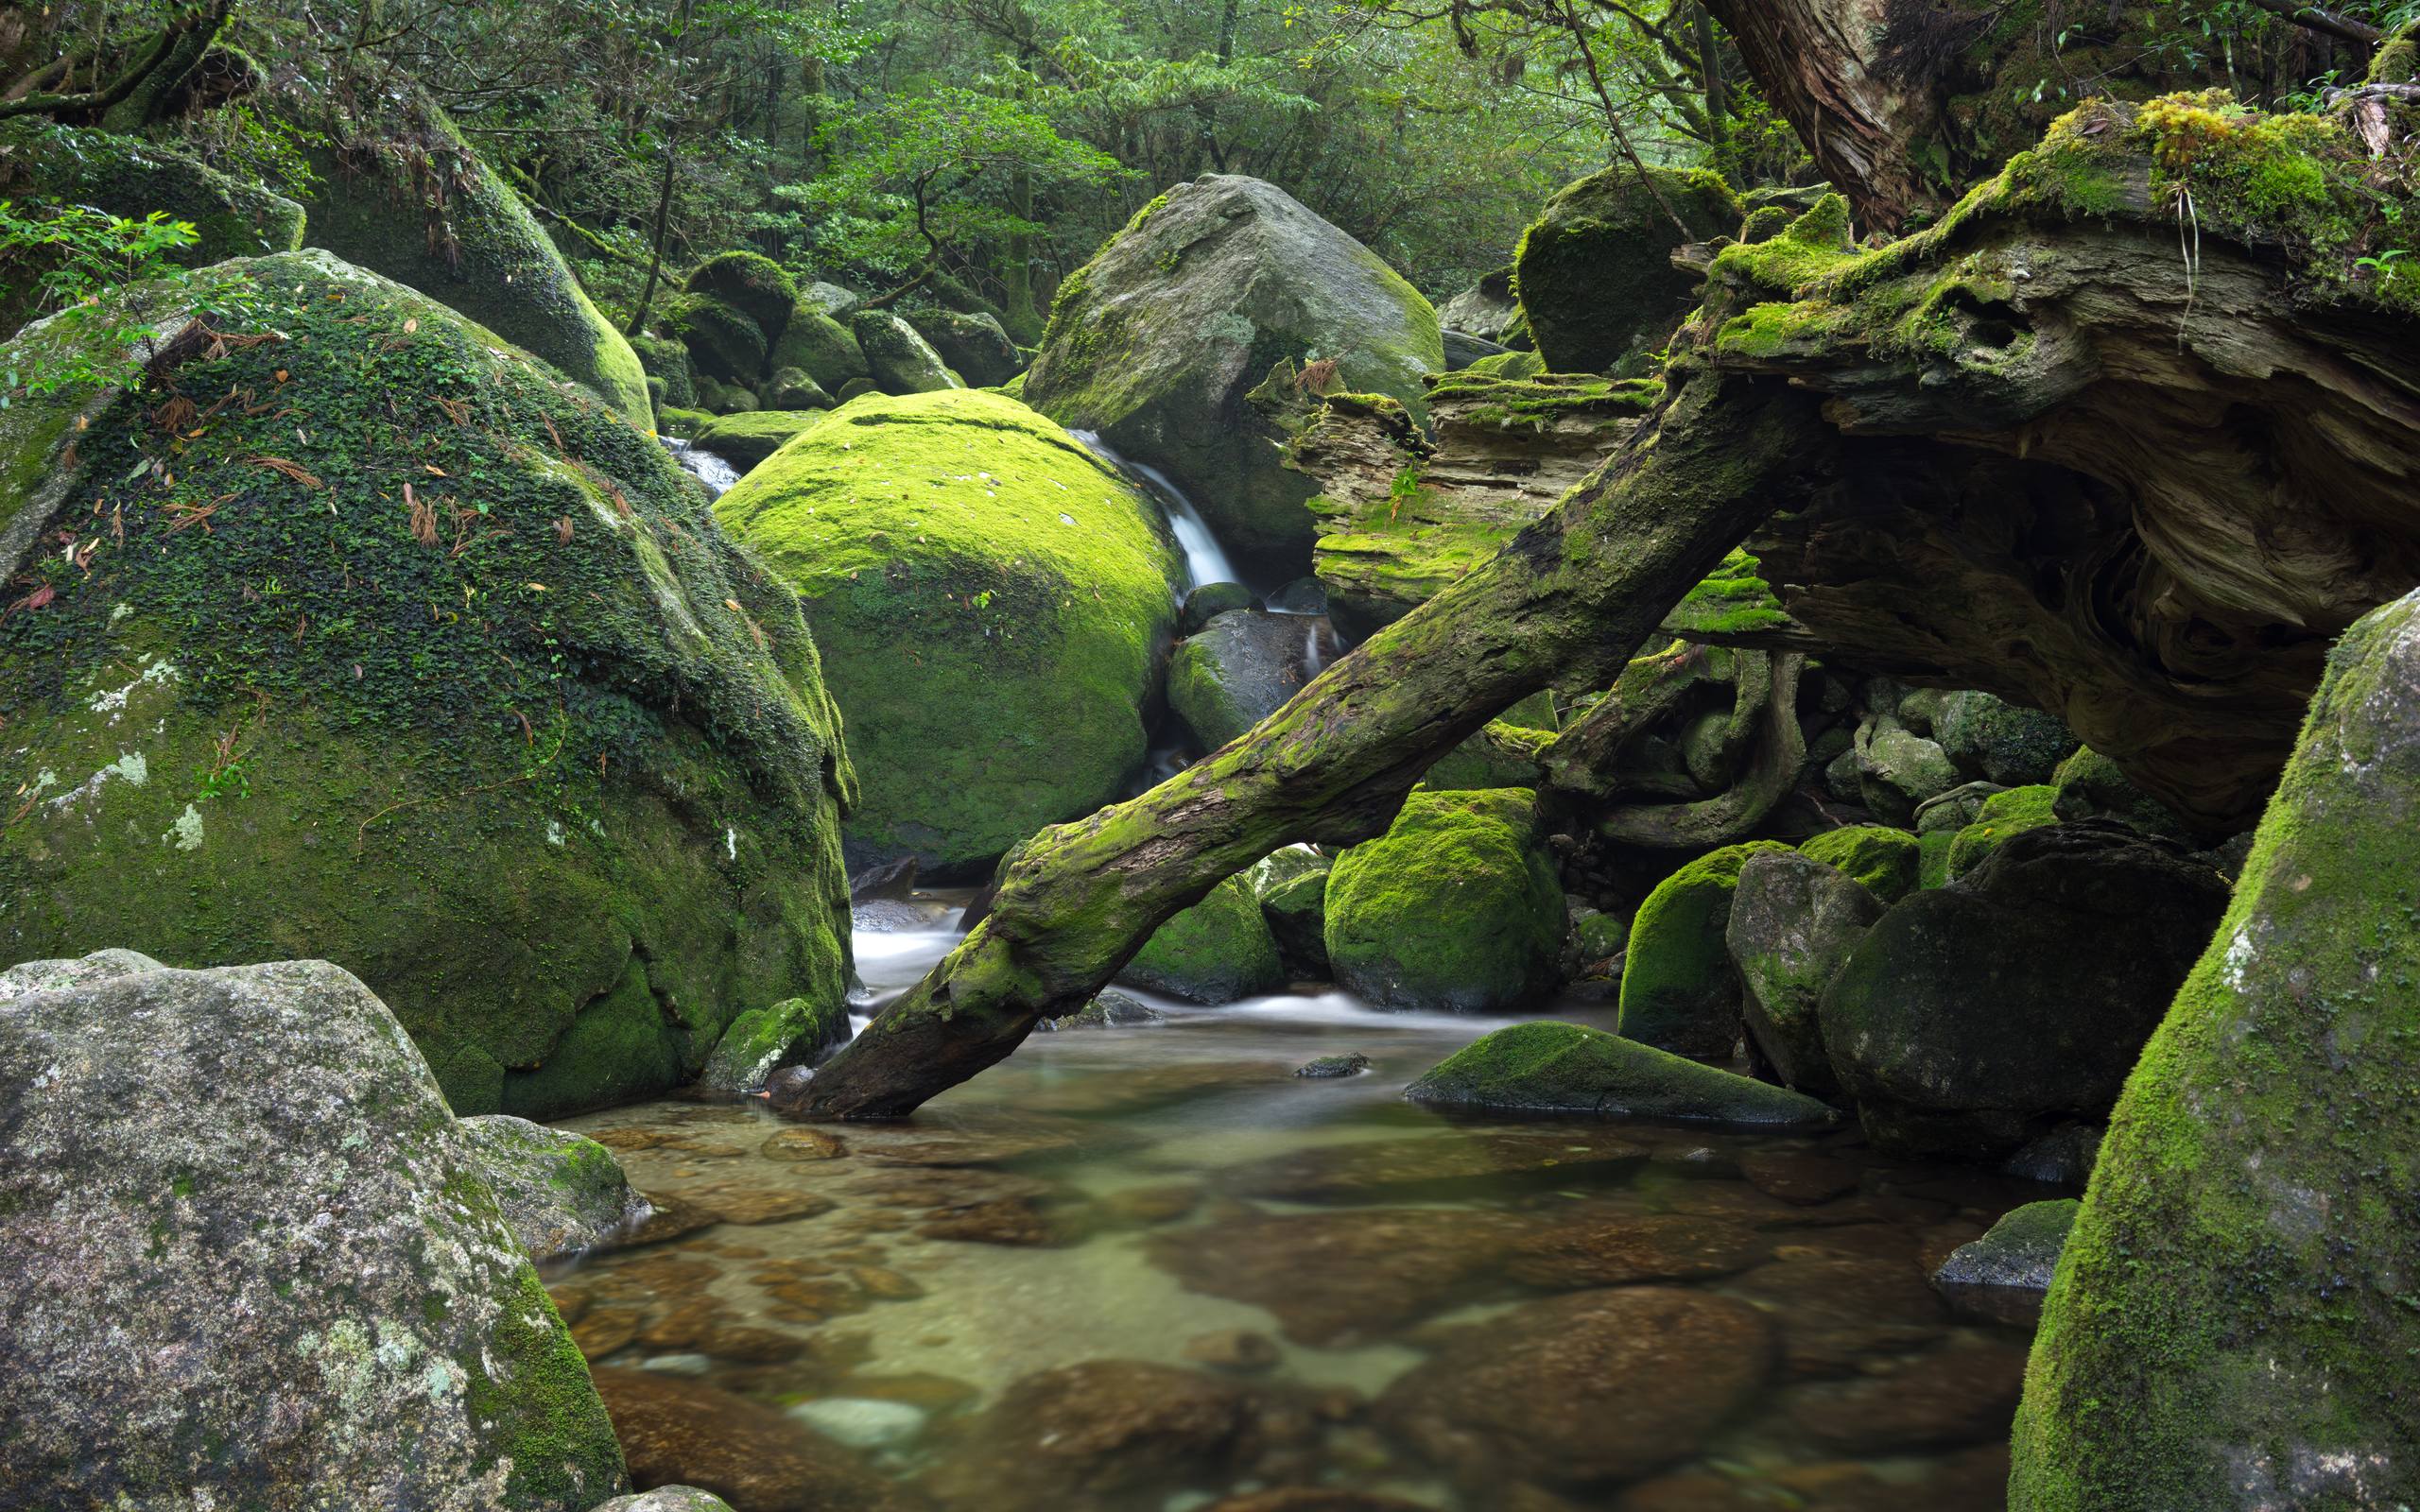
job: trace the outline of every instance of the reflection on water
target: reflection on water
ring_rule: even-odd
[[[1762,1507],[1977,1512],[1998,1506],[2023,1336],[1950,1319],[1924,1280],[1941,1256],[2038,1191],[1988,1177],[1881,1160],[1850,1135],[1797,1140],[1622,1125],[1456,1121],[1401,1101],[1402,1084],[1490,1025],[1447,1015],[1379,1014],[1333,990],[1205,1009],[1156,999],[1164,1022],[1035,1036],[1008,1061],[900,1125],[796,1126],[749,1106],[659,1102],[576,1122],[615,1149],[679,1236],[599,1258],[555,1281],[555,1295],[614,1400],[680,1401],[711,1430],[678,1461],[684,1477],[744,1442],[752,1478],[737,1506],[1362,1512],[1407,1508],[1697,1512]],[[954,941],[955,903],[873,904],[856,939],[868,1008],[906,988]],[[1372,1070],[1331,1080],[1291,1074],[1319,1055],[1365,1054]]]

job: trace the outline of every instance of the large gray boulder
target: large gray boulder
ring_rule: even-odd
[[[428,1066],[391,1013],[352,974],[320,960],[177,971],[123,953],[76,963],[37,962],[0,974],[0,1271],[9,1276],[6,1368],[0,1368],[0,1504],[27,1507],[418,1507],[432,1512],[582,1512],[627,1488],[622,1452],[584,1364],[464,1143]]]
[[[2228,895],[2223,878],[2171,846],[2104,820],[2027,830],[2009,838],[1965,879],[1903,900],[1863,936],[1824,995],[1818,1014],[1828,1059],[1876,1143],[1899,1150],[1980,1158],[2002,1156],[2063,1119],[2104,1117],[2187,971],[2208,940]]]
[[[1338,639],[1325,617],[1271,613],[1247,608],[1219,614],[1178,645],[1169,662],[1168,702],[1206,749],[1215,749],[1245,732],[1286,703],[1340,652]]]
[[[1256,562],[1305,571],[1317,528],[1305,505],[1316,490],[1311,480],[1280,465],[1278,426],[1249,404],[1246,395],[1280,363],[1335,362],[1335,381],[1351,391],[1388,393],[1422,414],[1426,376],[1444,369],[1437,315],[1421,295],[1374,253],[1271,184],[1241,176],[1204,176],[1152,201],[1062,287],[1024,389],[1027,401],[1067,426],[1096,431],[1122,455],[1163,470],[1190,495],[1230,551]]]
[[[1844,964],[1851,950],[1883,914],[1883,905],[1862,885],[1836,868],[1795,851],[1771,850],[1751,854],[1740,868],[1726,927],[1726,943],[1743,987],[1742,1009],[1749,1035],[1785,1085],[1818,1094],[1829,1093],[1837,1084],[1824,1048],[1817,1009],[1824,992]]]

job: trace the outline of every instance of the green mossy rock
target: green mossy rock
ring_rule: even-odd
[[[767,361],[772,369],[797,368],[827,392],[838,395],[851,381],[868,378],[872,370],[855,335],[832,315],[804,300],[791,311],[779,340],[772,345]]]
[[[1016,402],[988,391],[957,389],[904,398],[865,397],[843,406],[746,476],[717,502],[717,514],[804,599],[866,784],[846,833],[856,867],[914,854],[927,878],[980,878],[1005,850],[1046,825],[1086,814],[1115,798],[1146,754],[1143,716],[1176,610],[1169,579],[1177,567],[1151,504],[1055,425]]]
[[[103,130],[60,126],[39,116],[0,122],[0,197],[31,207],[83,204],[137,222],[155,211],[194,225],[199,241],[171,254],[183,266],[201,266],[233,258],[298,249],[302,241],[306,214],[294,200],[220,172],[189,154],[164,144]],[[12,289],[0,290],[0,335],[15,331],[37,292],[29,277],[18,284],[16,273],[32,270],[21,262],[10,267]]]
[[[1260,597],[1243,584],[1232,582],[1213,582],[1194,588],[1185,597],[1180,618],[1180,632],[1188,636],[1197,633],[1216,618],[1232,610],[1246,610],[1260,608]]]
[[[771,371],[760,390],[763,404],[769,409],[779,411],[820,411],[833,408],[836,403],[825,391],[801,369],[793,367],[779,367]]]
[[[685,292],[717,301],[739,311],[756,324],[769,344],[781,338],[798,298],[797,286],[789,274],[770,259],[753,251],[733,250],[708,259],[694,269],[683,284]]]
[[[1858,727],[1854,751],[1858,793],[1868,809],[1893,825],[1912,822],[1918,805],[1960,784],[1960,773],[1937,743],[1910,730],[1893,714],[1882,714]]]
[[[1918,888],[1921,883],[1921,844],[1918,836],[1904,830],[1883,826],[1866,825],[1842,827],[1807,839],[1798,847],[1803,854],[1841,870],[1885,904],[1893,903]]]
[[[456,1125],[463,1159],[487,1180],[506,1222],[534,1263],[573,1257],[611,1240],[644,1217],[647,1210],[611,1151],[593,1140],[507,1114],[464,1117]]]
[[[2104,818],[2123,823],[2148,833],[2180,839],[2192,839],[2191,829],[2170,810],[2137,787],[2114,761],[2085,747],[2059,765],[2050,782],[2055,793],[2051,808],[2059,819]]]
[[[1728,1056],[1738,1040],[1741,1024],[1741,988],[1725,942],[1735,887],[1747,858],[1763,851],[1788,852],[1780,842],[1759,840],[1720,849],[1685,865],[1655,887],[1642,902],[1633,921],[1619,1000],[1619,1032],[1623,1037],[1676,1054],[1711,1058]]]
[[[1921,833],[1918,837],[1919,850],[1919,890],[1945,886],[1950,880],[1950,858],[1959,832],[1945,830]]]
[[[848,1011],[844,1001],[816,998],[792,998],[769,1006],[742,1013],[728,1026],[700,1074],[699,1081],[707,1091],[727,1094],[746,1094],[762,1089],[772,1073],[788,1065],[811,1064],[848,1040],[850,1032]]]
[[[2082,821],[2025,831],[2004,841],[1970,876],[1898,902],[1859,940],[1822,998],[1819,1014],[1826,1056],[1876,1144],[1899,1152],[1996,1160],[2063,1121],[2101,1119],[2219,917],[2227,890],[2218,874],[2165,844],[2106,821]]]
[[[813,646],[791,595],[726,538],[663,447],[524,353],[403,286],[311,250],[223,266],[252,288],[258,328],[288,338],[183,361],[176,377],[187,392],[275,392],[275,410],[225,409],[200,435],[169,441],[145,421],[157,396],[68,395],[16,404],[0,419],[0,545],[60,526],[93,532],[90,574],[53,554],[26,567],[56,599],[0,620],[0,785],[26,795],[0,832],[0,954],[69,955],[99,930],[195,966],[315,953],[369,981],[418,1041],[458,1110],[550,1115],[647,1095],[688,1079],[739,1011],[795,995],[840,1000],[848,971],[849,919],[837,818],[855,787]],[[155,287],[125,296],[178,330],[182,297]],[[44,324],[0,351],[2,364],[65,336]],[[407,484],[432,540],[416,539]]]
[[[1515,257],[1515,288],[1537,351],[1552,372],[1633,372],[1648,352],[1662,347],[1694,302],[1698,276],[1672,267],[1669,253],[1683,242],[1703,243],[1737,232],[1743,218],[1739,200],[1717,175],[1700,170],[1648,168],[1653,189],[1629,165],[1619,165],[1578,180],[1558,193],[1523,237]],[[1685,235],[1667,215],[1667,204],[1687,229]]]
[[[2002,1215],[1981,1238],[1957,1247],[1933,1273],[1934,1284],[1962,1305],[1972,1305],[1971,1294],[1979,1291],[2019,1294],[2036,1309],[2048,1287],[2066,1239],[2082,1208],[2077,1198],[2062,1198],[2027,1203]],[[1990,1313],[2031,1311],[2026,1307],[2007,1308],[2005,1297],[1999,1306],[1981,1309]]]
[[[765,369],[769,348],[761,326],[736,307],[711,296],[684,296],[669,307],[663,318],[665,327],[686,347],[699,377],[743,387],[753,386]],[[700,382],[700,395],[708,391]]]
[[[584,383],[638,427],[653,427],[642,364],[621,333],[602,317],[522,198],[481,160],[443,112],[417,91],[354,119],[328,125],[329,146],[310,153],[318,184],[307,201],[306,243],[409,286]],[[442,212],[424,210],[441,193]]]
[[[2061,762],[2079,747],[2073,733],[2053,714],[2004,701],[1986,692],[1964,690],[1944,695],[1930,726],[1931,735],[1953,764],[1964,772],[2008,787],[2048,783]]]
[[[743,472],[760,464],[798,436],[804,434],[831,418],[828,410],[791,411],[767,409],[735,413],[715,418],[695,431],[688,438],[704,450],[725,458]]]
[[[1323,619],[1245,609],[1220,614],[1178,644],[1167,667],[1168,703],[1206,750],[1216,749],[1241,735],[1280,708],[1316,676],[1317,666],[1336,654],[1335,641]]]
[[[2015,834],[2060,822],[2052,807],[2057,789],[2046,784],[2007,789],[1988,797],[1981,804],[1975,821],[1958,832],[1947,852],[1946,878],[1953,881],[1968,875],[2004,841]]]
[[[908,322],[938,354],[943,363],[972,387],[998,387],[1015,376],[1026,368],[1025,356],[995,318],[988,314],[967,314],[955,311],[921,311],[908,317]]]
[[[672,410],[694,410],[698,401],[693,369],[686,347],[675,339],[651,335],[641,335],[631,339],[631,344],[648,378],[663,385],[656,407],[660,430],[664,415]],[[650,393],[654,394],[654,383],[650,383]]]
[[[0,1263],[11,1279],[6,1370],[0,1372],[0,1475],[9,1503],[26,1508],[215,1506],[304,1512],[339,1494],[343,1505],[583,1512],[628,1486],[622,1451],[590,1375],[422,1057],[389,1010],[355,978],[323,960],[176,971],[119,952],[107,970],[54,961],[0,973]],[[81,984],[46,988],[63,965]]]
[[[1775,1129],[1816,1129],[1839,1124],[1841,1115],[1815,1098],[1697,1063],[1602,1031],[1551,1020],[1520,1024],[1487,1034],[1413,1081],[1404,1094],[1416,1103],[1512,1113],[1577,1114]]]
[[[659,434],[685,439],[693,437],[713,424],[719,418],[709,411],[666,406],[658,411],[657,427]]]
[[[2016,1423],[2010,1506],[2019,1512],[2082,1512],[2108,1506],[2186,1506],[2238,1512],[2264,1504],[2339,1512],[2420,1501],[2420,1417],[2411,1410],[2411,1360],[2420,1357],[2420,1237],[2408,1198],[2420,1188],[2420,937],[2411,915],[2420,892],[2420,594],[2369,613],[2338,644],[2225,915],[2126,1086],[2048,1297]]]
[[[1260,905],[1289,977],[1306,979],[1327,979],[1334,973],[1325,940],[1326,887],[1330,868],[1323,860],[1321,867],[1269,888],[1260,895]]]
[[[1028,380],[1027,400],[1065,425],[1096,431],[1123,455],[1163,470],[1192,498],[1229,552],[1277,576],[1305,571],[1318,528],[1305,506],[1316,490],[1309,477],[1284,468],[1276,444],[1286,432],[1246,400],[1278,364],[1334,361],[1340,384],[1357,393],[1384,393],[1424,415],[1426,376],[1444,369],[1437,316],[1421,295],[1374,253],[1272,185],[1246,177],[1204,176],[1147,205],[1092,261],[1063,283]]]
[[[1410,794],[1385,836],[1353,847],[1336,860],[1325,892],[1325,942],[1336,982],[1382,1008],[1507,1012],[1533,1001],[1558,985],[1560,954],[1567,925],[1564,901],[1553,862],[1539,843],[1534,793],[1527,788]]]
[[[1431,765],[1422,778],[1424,787],[1433,790],[1471,790],[1541,786],[1546,781],[1543,757],[1556,736],[1552,730],[1498,719],[1482,728]]]
[[[1120,984],[1207,1005],[1223,1004],[1281,989],[1287,981],[1275,941],[1247,879],[1237,875],[1222,882],[1202,900],[1164,922],[1116,976]]]
[[[1725,933],[1727,948],[1743,988],[1742,1011],[1748,1034],[1784,1085],[1823,1096],[1838,1086],[1824,1049],[1818,1010],[1822,997],[1858,942],[1882,915],[1885,906],[1858,882],[1833,867],[1796,851],[1772,850],[1749,856],[1739,870]]]
[[[860,310],[851,318],[851,330],[869,366],[873,380],[885,392],[894,395],[921,394],[965,387],[933,349],[905,319],[887,310]]]
[[[1591,910],[1580,916],[1575,921],[1573,932],[1585,960],[1592,962],[1606,960],[1626,951],[1631,932],[1631,922],[1618,915]]]

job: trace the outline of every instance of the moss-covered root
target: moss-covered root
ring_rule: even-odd
[[[1676,603],[1755,523],[1773,489],[1828,455],[1818,419],[1805,397],[1776,385],[1722,383],[1700,373],[1677,385],[1666,406],[1605,468],[1494,558],[1341,660],[1253,730],[1150,793],[1035,836],[1009,864],[993,914],[965,942],[818,1074],[807,1117],[895,1117],[1010,1054],[1040,1016],[1072,1012],[1089,1001],[1160,922],[1282,844],[1355,842],[1381,830],[1423,770],[1496,713],[1566,674],[1611,677]]]
[[[2420,852],[2411,843],[2420,793],[2420,593],[2370,613],[2337,646],[2292,759],[2263,819],[2230,910],[2127,1086],[2047,1304],[2015,1430],[2012,1512],[2125,1512],[2172,1508],[2361,1512],[2420,1503]]]

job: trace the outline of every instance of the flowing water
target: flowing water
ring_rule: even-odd
[[[729,461],[715,454],[702,450],[690,441],[671,437],[661,437],[661,442],[682,467],[703,482],[717,499],[737,482],[740,473]]]
[[[1184,561],[1186,592],[1212,582],[1244,582],[1200,512],[1185,492],[1157,468],[1128,459],[1107,445],[1095,431],[1077,429],[1068,433],[1107,465],[1140,484],[1162,507]]]
[[[823,1127],[786,1124],[758,1104],[657,1102],[578,1120],[665,1210],[657,1242],[599,1256],[555,1280],[555,1296],[590,1357],[678,1391],[735,1393],[710,1420],[770,1420],[778,1448],[749,1438],[760,1505],[859,1505],[777,1491],[826,1472],[788,1459],[811,1426],[939,1508],[1186,1512],[1269,1487],[1334,1487],[1393,1500],[1247,1499],[1244,1509],[1699,1512],[1748,1507],[1972,1512],[1997,1507],[2024,1336],[1952,1318],[1924,1280],[1929,1268],[2009,1207],[2048,1194],[1985,1175],[1883,1160],[1852,1134],[1789,1139],[1634,1125],[1449,1119],[1402,1100],[1405,1082],[1492,1025],[1461,1017],[1378,1013],[1332,989],[1201,1009],[1154,1000],[1161,1022],[1036,1034],[1011,1058],[900,1125]],[[951,901],[866,904],[856,944],[868,1011],[913,982],[956,938]],[[1369,1070],[1331,1080],[1291,1074],[1315,1056],[1366,1055]]]

